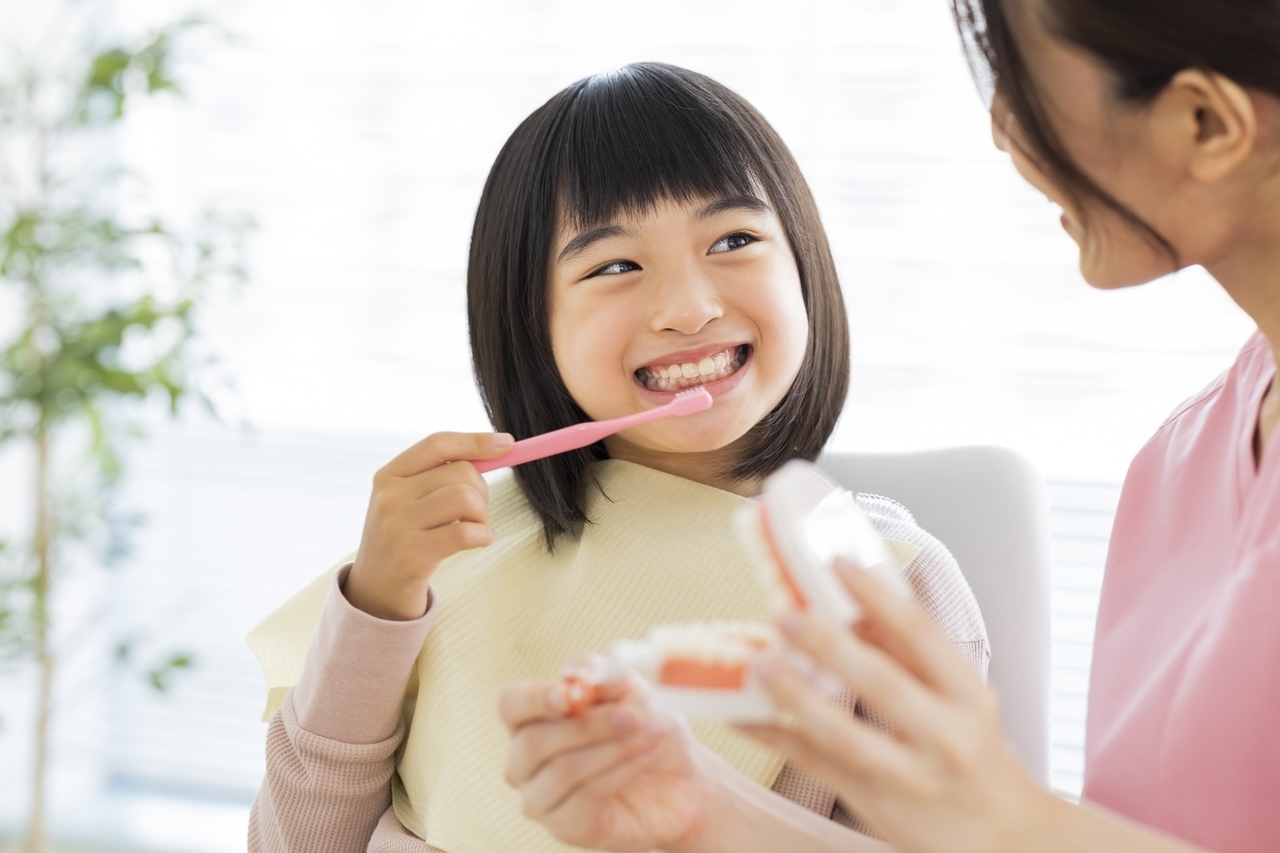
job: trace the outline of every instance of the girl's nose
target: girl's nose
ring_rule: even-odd
[[[678,274],[671,275],[656,283],[653,294],[651,325],[656,332],[674,331],[686,335],[695,335],[713,321],[724,316],[724,305],[714,284],[692,269]]]

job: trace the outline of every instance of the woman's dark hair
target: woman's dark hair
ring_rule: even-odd
[[[476,379],[494,428],[523,438],[587,419],[564,385],[553,358],[548,311],[549,257],[558,222],[589,229],[627,213],[648,211],[664,200],[682,202],[764,194],[779,219],[795,256],[810,329],[803,364],[785,398],[748,434],[724,473],[735,480],[767,475],[792,458],[815,459],[842,412],[849,379],[849,336],[847,318],[835,267],[815,203],[791,154],[763,117],[742,98],[704,75],[664,64],[639,63],[573,83],[529,116],[505,143],[486,181],[474,224],[467,275],[469,331]],[[542,521],[549,549],[561,534],[576,534],[584,524],[590,464],[608,456],[602,442],[588,448],[517,467],[514,476]]]
[[[1094,200],[1115,212],[1178,262],[1175,248],[1149,225],[1091,180],[1069,156],[1048,120],[1046,109],[1030,78],[1024,56],[1009,23],[1009,4],[1022,3],[1026,14],[1036,15],[1049,35],[1093,54],[1111,75],[1116,96],[1139,105],[1152,102],[1178,72],[1191,68],[1220,74],[1240,85],[1280,96],[1280,0],[1009,0],[950,0],[974,74],[989,96],[996,96],[1013,117],[1020,131],[1016,143],[1079,204],[1081,216],[1086,214],[1085,201]]]

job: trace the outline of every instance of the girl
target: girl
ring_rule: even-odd
[[[435,434],[401,454],[377,474],[359,550],[267,618],[249,638],[270,686],[267,774],[250,819],[250,849],[325,851],[552,851],[566,848],[521,811],[520,797],[503,783],[508,737],[495,711],[501,685],[516,679],[550,679],[571,649],[600,649],[660,622],[767,618],[767,602],[733,543],[730,518],[770,473],[792,458],[815,459],[841,414],[848,378],[848,332],[834,266],[813,201],[790,154],[767,123],[743,99],[701,75],[664,65],[640,64],[573,84],[531,115],[508,140],[489,175],[477,212],[468,271],[468,310],[476,377],[498,435]],[[988,657],[982,619],[953,559],[898,504],[863,497],[863,506],[898,552],[919,595],[958,650],[982,673]],[[857,839],[831,791],[725,726],[698,726],[697,754],[745,787],[773,788],[798,838]],[[630,429],[590,448],[531,463],[486,483],[469,461],[499,458],[513,440],[579,422],[640,412],[698,385],[715,397],[710,411]],[[666,734],[625,701],[592,708],[577,721],[634,749]],[[636,685],[612,685],[620,698]]]

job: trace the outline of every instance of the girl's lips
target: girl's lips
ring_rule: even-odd
[[[747,352],[741,364],[735,372],[723,378],[704,384],[693,385],[688,388],[684,388],[667,391],[657,391],[648,389],[633,372],[633,381],[641,396],[655,405],[661,405],[667,403],[682,391],[698,388],[704,389],[714,397],[722,396],[732,391],[750,369],[754,358],[754,347],[748,347]]]
[[[704,354],[699,351],[700,358],[696,361],[690,360],[681,364],[669,363],[657,368],[651,366],[634,371],[635,378],[649,390],[661,392],[677,392],[708,384],[731,375],[739,369],[751,351],[750,345],[743,344]]]
[[[704,358],[713,356],[719,353],[736,350],[750,345],[744,342],[711,344],[701,347],[664,355],[637,370],[655,372],[674,364],[697,363]]]

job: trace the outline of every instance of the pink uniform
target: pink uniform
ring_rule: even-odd
[[[1253,438],[1260,405],[1276,371],[1267,339],[1255,333],[1228,372],[1177,410],[1134,460],[1126,479],[1114,526],[1098,618],[1089,705],[1084,796],[1099,805],[1206,848],[1223,851],[1280,851],[1280,445],[1271,445],[1260,466],[1254,465]]]

